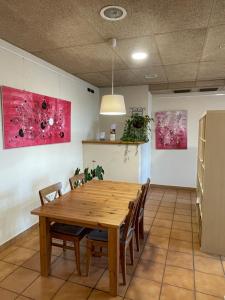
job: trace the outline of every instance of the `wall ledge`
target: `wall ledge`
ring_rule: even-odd
[[[84,140],[83,139],[82,144],[108,144],[125,145],[138,145],[145,144],[145,142],[141,141],[131,142],[118,140],[114,141],[106,140]]]

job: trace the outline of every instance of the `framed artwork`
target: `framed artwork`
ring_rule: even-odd
[[[4,149],[42,145],[47,144],[71,142],[71,103],[72,102],[51,97],[25,91],[4,86],[1,88],[2,96],[3,133],[4,141]]]
[[[164,111],[155,113],[155,127],[156,149],[187,149],[187,111],[183,110],[178,111]]]

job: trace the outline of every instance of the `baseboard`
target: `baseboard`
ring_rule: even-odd
[[[186,190],[191,192],[195,192],[196,190],[196,188],[188,187],[175,186],[167,185],[151,184],[149,185],[153,188],[171,189],[176,189],[181,190],[179,189]]]
[[[0,251],[1,251],[11,245],[15,243],[17,239],[18,239],[25,236],[32,231],[37,228],[38,228],[39,223],[37,223],[33,225],[21,233],[17,235],[3,244],[1,245],[0,246]]]

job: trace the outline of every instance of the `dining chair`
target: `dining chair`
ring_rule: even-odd
[[[140,239],[144,239],[144,212],[145,204],[147,196],[149,189],[150,183],[150,179],[148,178],[146,183],[142,185],[141,192],[140,200],[137,207],[135,219],[135,233],[136,247],[138,252],[140,248],[139,242],[140,244]]]
[[[86,228],[81,227],[73,225],[66,224],[55,222],[50,223],[50,234],[51,246],[59,247],[64,249],[62,250],[69,249],[75,252],[76,263],[78,274],[81,275],[80,264],[80,241],[88,232]],[[54,184],[43,189],[39,191],[39,194],[42,206],[54,200],[62,195],[62,185],[59,181],[59,183]],[[72,242],[74,246],[68,246],[66,242]],[[53,240],[56,239],[63,241],[63,244],[57,242]]]
[[[73,190],[82,185],[85,184],[85,174],[83,173],[80,174],[72,176],[74,177],[69,178],[69,179],[71,190]]]
[[[133,243],[134,224],[133,220],[135,215],[135,210],[140,199],[140,191],[138,194],[135,200],[129,202],[128,208],[129,210],[124,223],[120,229],[120,260],[122,272],[123,280],[123,284],[126,285],[126,250],[129,245],[131,264],[132,266],[134,262]],[[91,231],[87,236],[87,252],[86,271],[87,277],[89,273],[90,260],[92,255],[97,256],[103,256],[107,255],[101,250],[108,247],[108,231],[104,230],[96,230]],[[99,252],[96,251],[96,247],[100,248]]]

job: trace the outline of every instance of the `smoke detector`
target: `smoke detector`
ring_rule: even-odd
[[[125,18],[127,14],[127,12],[123,7],[117,6],[106,6],[101,9],[100,14],[103,19],[110,21],[117,21],[121,20]]]

